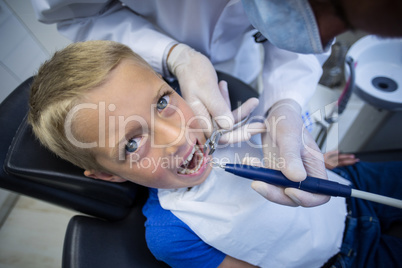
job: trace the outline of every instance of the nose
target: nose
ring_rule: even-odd
[[[168,154],[174,154],[178,152],[182,148],[184,149],[186,142],[186,127],[176,120],[162,119],[158,119],[160,120],[155,120],[154,130],[154,134],[153,136],[154,140],[154,144],[156,148],[161,148],[165,149]]]

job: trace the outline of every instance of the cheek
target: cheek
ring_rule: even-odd
[[[142,177],[144,186],[155,188],[171,188],[172,184],[172,178],[175,180],[177,177],[175,173],[174,175],[170,169],[163,168],[161,164],[157,166],[150,167],[146,175]]]
[[[195,128],[199,126],[198,120],[190,106],[184,101],[185,100],[180,98],[177,102],[175,107],[176,111],[175,115],[177,118],[178,121],[179,119],[182,123],[181,124],[185,123],[186,126],[191,128]]]
[[[191,108],[187,105],[185,105],[182,109],[182,110],[186,124],[189,128],[198,129],[200,128],[200,120],[201,116],[196,116]]]
[[[158,183],[159,180],[163,179],[163,172],[166,172],[158,165],[157,161],[153,161],[148,158],[143,158],[143,159],[132,164],[130,167],[128,166],[124,168],[124,172],[125,178],[135,183],[148,187],[155,187]]]

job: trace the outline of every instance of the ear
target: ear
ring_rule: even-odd
[[[84,175],[91,178],[98,179],[106,181],[115,182],[123,182],[127,181],[127,180],[120,177],[119,176],[104,172],[93,170],[85,170],[84,173]]]

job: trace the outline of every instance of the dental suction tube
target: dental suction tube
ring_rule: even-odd
[[[252,166],[241,164],[227,164],[220,167],[226,171],[231,173],[248,179],[262,181],[276,186],[296,188],[308,192],[332,196],[349,197],[353,197],[367,200],[395,207],[402,209],[402,200],[397,199],[384,196],[367,192],[354,189],[350,186],[331,181],[308,176],[304,181],[299,182],[295,182],[288,179],[279,171],[265,168]]]

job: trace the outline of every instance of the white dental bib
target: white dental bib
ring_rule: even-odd
[[[190,189],[158,190],[158,195],[162,208],[169,210],[187,225],[206,243],[230,256],[261,267],[320,267],[331,257],[338,252],[342,241],[346,211],[345,198],[332,198],[328,203],[314,208],[290,207],[279,205],[266,200],[253,190],[250,185],[252,181],[228,173],[221,169],[213,169],[206,181],[200,185]],[[245,155],[261,157],[259,150],[250,147],[243,142],[241,148],[227,148],[218,150],[213,157],[233,161],[237,152],[236,160]],[[332,179],[336,175],[330,171],[328,178]]]

